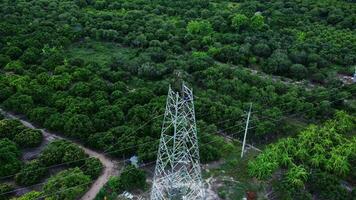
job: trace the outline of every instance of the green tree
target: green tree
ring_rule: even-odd
[[[35,147],[39,146],[42,142],[42,134],[40,130],[28,129],[26,129],[15,135],[14,140],[14,142],[20,146],[22,148]]]
[[[40,58],[40,51],[38,49],[31,47],[27,49],[26,49],[20,58],[24,63],[29,64],[34,64],[38,62],[39,62]]]
[[[15,46],[12,46],[8,48],[6,52],[6,56],[7,55],[13,60],[15,60],[19,58],[22,54],[22,50],[19,48]]]
[[[0,176],[3,176],[12,175],[19,171],[21,168],[21,163],[20,159],[21,153],[16,144],[5,138],[6,139],[0,139]]]
[[[17,74],[23,74],[24,70],[24,64],[20,61],[14,60],[16,61],[12,61],[8,62],[4,68],[4,70],[9,72],[13,72]]]
[[[84,164],[84,159],[88,157],[87,156],[84,151],[84,150],[79,147],[76,145],[65,140],[55,140],[46,146],[44,150],[40,153],[39,159],[45,166],[49,166],[58,164],[63,163],[67,163],[67,165],[72,166],[78,166]]]
[[[351,131],[355,128],[354,117],[342,112],[337,112],[334,119],[326,121],[322,126],[311,125],[296,136],[279,140],[277,143],[269,145],[255,160],[249,162],[249,173],[254,176],[260,179],[268,179],[280,168],[284,169],[281,172],[283,177],[283,181],[279,180],[281,188],[288,188],[288,195],[291,196],[296,192],[303,190],[311,177],[315,176],[315,173],[328,173],[335,177],[340,181],[345,177],[350,175],[351,169],[351,159],[355,156],[356,142],[354,137],[350,138],[345,137],[345,132]],[[280,190],[281,195],[286,191],[283,189]],[[318,186],[311,186],[311,192],[313,192],[313,188]]]
[[[292,65],[290,69],[291,73],[291,77],[292,77],[299,80],[307,77],[308,72],[305,66],[301,64],[295,64],[293,65]]]
[[[33,160],[28,163],[25,164],[18,174],[17,173],[15,179],[17,184],[25,186],[32,185],[38,183],[39,183],[46,173],[46,168],[37,160]]]
[[[271,55],[271,50],[269,46],[270,45],[268,45],[264,43],[260,43],[256,44],[253,48],[253,51],[256,55],[261,57],[265,57],[265,58]]]
[[[251,19],[250,25],[253,29],[258,30],[262,29],[262,28],[264,25],[264,18],[261,13],[256,13]]]
[[[10,195],[11,197],[11,193],[7,193],[9,192],[13,190],[13,189],[12,185],[4,183],[0,183],[0,194],[3,194],[1,195],[0,196],[0,200],[8,200],[9,198]]]
[[[275,50],[272,54],[268,59],[267,65],[263,66],[262,67],[263,70],[268,73],[274,73],[285,74],[288,72],[289,72],[290,65],[292,64],[287,54],[280,50]]]
[[[103,168],[103,166],[99,159],[95,158],[90,158],[86,160],[85,161],[85,165],[84,163],[83,171],[85,174],[90,176],[92,180],[97,178],[100,174]]]
[[[198,21],[192,21],[188,22],[187,28],[186,28],[188,33],[193,35],[200,36],[206,36],[210,35],[213,31],[213,29],[210,23],[210,22],[202,20]]]
[[[67,165],[72,166],[77,166],[81,165],[85,162],[84,159],[88,157],[87,154],[85,154],[84,150],[77,145],[72,143],[67,142],[63,144],[63,151],[62,163],[70,163]]]
[[[70,136],[84,139],[94,131],[94,128],[92,123],[90,119],[87,115],[77,114],[75,114],[66,122],[64,128],[66,134],[67,132],[68,136]]]
[[[144,171],[140,169],[139,169],[132,165],[128,165],[123,171],[120,176],[120,183],[123,189],[126,190],[130,191],[136,189],[144,189],[146,186],[146,175]]]
[[[34,107],[34,103],[32,97],[28,95],[20,94],[16,93],[9,98],[3,103],[6,109],[12,110],[19,113],[26,113]]]
[[[231,24],[232,22],[232,27],[236,30],[241,30],[247,27],[248,26],[248,22],[249,20],[247,16],[243,14],[237,14],[233,16],[232,20]]]
[[[51,115],[56,113],[56,109],[48,107],[37,107],[33,109],[32,109],[29,114],[29,118],[30,120],[40,124],[43,125],[47,119],[49,119]]]
[[[74,168],[59,172],[57,175],[50,177],[46,183],[43,188],[43,193],[49,198],[55,200],[74,200],[84,193],[89,186],[91,182],[90,177],[86,175],[78,168]]]
[[[0,69],[4,68],[11,60],[10,60],[9,56],[8,56],[1,54],[0,55]]]
[[[25,129],[25,128],[19,120],[8,119],[4,119],[0,121],[0,139],[7,138],[11,140],[13,140],[16,135]]]

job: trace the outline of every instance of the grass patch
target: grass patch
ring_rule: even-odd
[[[107,42],[100,42],[89,40],[91,41],[78,42],[70,46],[66,51],[65,55],[69,58],[80,58],[87,62],[96,62],[101,65],[105,65],[111,62],[112,58],[129,57],[135,57],[137,50],[129,48],[123,47],[117,43]]]
[[[219,181],[221,186],[217,188],[217,192],[220,198],[225,199],[242,199],[245,195],[247,191],[252,191],[256,193],[260,197],[262,197],[265,190],[265,185],[262,183],[257,181],[248,175],[248,161],[252,159],[260,153],[250,148],[243,158],[240,157],[241,153],[241,149],[242,145],[238,142],[234,142],[234,149],[222,159],[226,161],[219,166],[219,167],[208,170],[204,172],[203,177],[213,177]],[[263,199],[259,198],[257,199]]]

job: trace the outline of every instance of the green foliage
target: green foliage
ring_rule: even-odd
[[[41,131],[28,128],[23,125],[20,121],[11,119],[4,119],[0,121],[0,139],[2,138],[6,138],[11,140],[16,143],[19,147],[23,148],[36,147],[40,145],[42,141],[42,135]]]
[[[106,198],[109,200],[116,200],[118,195],[120,194],[121,190],[120,182],[120,178],[117,176],[111,176],[109,180],[105,185],[104,187],[100,189],[99,193],[96,195],[95,200],[101,200],[105,198]]]
[[[264,25],[264,18],[261,13],[256,13],[251,19],[251,23],[250,21],[251,25],[250,25],[253,29],[257,30],[260,30]]]
[[[41,131],[32,129],[26,129],[18,133],[14,138],[14,142],[23,148],[31,147],[35,147],[40,145],[42,141],[42,135]]]
[[[202,121],[198,121],[198,136],[200,144],[199,151],[200,149],[200,158],[202,163],[207,163],[215,160],[219,160],[222,156],[224,154],[231,152],[231,144],[228,143],[221,137],[213,135],[216,134],[218,130],[216,126],[212,125],[208,125]]]
[[[37,183],[39,183],[46,173],[46,168],[37,160],[33,160],[28,163],[25,164],[16,176],[15,179],[17,184],[25,186],[33,185]]]
[[[79,114],[77,115],[75,115],[69,119],[66,123],[64,127],[64,131],[69,135],[73,137],[84,138],[94,131],[93,125],[89,117],[85,115]]]
[[[249,22],[249,20],[247,16],[243,14],[237,14],[233,16],[232,20],[232,24],[233,28],[237,29],[235,30],[240,30],[247,27]]]
[[[353,113],[355,109],[355,102],[348,100],[354,94],[353,87],[346,85],[339,89],[337,72],[351,74],[356,61],[356,44],[354,26],[355,7],[351,1],[298,1],[286,0],[264,1],[215,1],[144,1],[132,0],[102,1],[82,0],[71,1],[49,0],[45,1],[0,1],[0,68],[3,72],[0,78],[0,103],[5,109],[25,115],[32,121],[53,131],[61,132],[68,137],[72,137],[93,148],[125,151],[111,153],[117,157],[138,155],[142,161],[154,161],[157,147],[162,119],[153,117],[163,113],[168,85],[178,86],[183,80],[194,88],[197,118],[210,125],[215,125],[217,130],[227,129],[226,134],[236,133],[235,137],[242,139],[243,125],[238,125],[244,110],[248,109],[247,102],[253,101],[256,114],[252,116],[249,138],[256,143],[268,143],[281,137],[293,135],[306,122],[327,120],[334,114],[336,109],[343,109]],[[216,132],[206,133],[203,129],[201,140],[205,145],[201,147],[202,160],[206,162],[219,159],[231,147],[212,135]],[[330,154],[328,171],[336,170],[340,176],[352,170],[345,157],[336,156],[340,153],[347,154],[341,147],[337,150],[326,149]],[[65,147],[54,147],[50,154],[43,154],[41,161],[46,165],[63,162]],[[290,167],[295,160],[290,154],[282,153],[282,159],[263,167],[262,176],[279,167],[279,163]],[[294,81],[280,81],[285,77],[301,80],[308,79],[314,82],[315,86],[307,89]],[[324,166],[326,161],[319,152],[307,165]],[[0,127],[0,137],[13,140],[20,131],[8,132]],[[64,160],[71,160],[84,156],[79,153],[74,155],[66,155]],[[156,141],[151,144],[130,148],[149,141]],[[301,151],[297,155],[304,160],[305,152]],[[245,68],[269,73],[256,73]],[[68,153],[78,152],[69,147]],[[267,74],[275,74],[283,77],[272,77]],[[208,142],[217,139],[216,145]],[[317,84],[326,84],[326,89]],[[138,126],[145,123],[144,129]],[[336,127],[338,133],[343,131]]]
[[[19,48],[15,46],[12,46],[8,48],[6,52],[6,56],[7,54],[10,58],[11,56],[11,59],[16,59],[20,57],[22,53],[22,50]]]
[[[4,68],[11,60],[10,61],[10,57],[2,54],[0,54],[0,69]]]
[[[348,199],[352,199],[351,195],[339,182],[339,178],[332,174],[326,172],[318,171],[314,173],[313,173],[309,181],[307,182],[309,183],[311,192],[315,193],[319,193],[320,197],[321,198],[327,200],[335,200]]]
[[[16,112],[22,113],[26,113],[33,108],[34,104],[33,98],[31,96],[17,93],[13,95],[9,98],[3,103],[6,109],[13,110]]]
[[[7,138],[11,140],[15,138],[14,137],[19,133],[22,132],[25,128],[21,123],[20,121],[16,120],[6,119],[4,119],[0,121],[0,139]]]
[[[305,182],[306,182],[308,175],[308,171],[307,173],[306,169],[301,166],[294,166],[290,168],[286,174],[287,181],[293,186],[298,188],[299,187],[303,187]]]
[[[66,163],[70,166],[79,166],[84,163],[84,159],[88,157],[87,156],[81,148],[76,145],[64,140],[55,140],[46,146],[44,150],[41,153],[39,157],[40,162],[44,164],[45,166],[49,166],[57,164]]]
[[[140,169],[139,169],[132,165],[127,165],[123,171],[120,176],[113,176],[100,191],[95,198],[95,200],[100,200],[106,198],[109,200],[115,200],[119,194],[120,194],[124,191],[129,191],[137,189],[145,189],[147,185],[146,182],[146,175],[144,171]]]
[[[21,167],[21,163],[20,159],[21,153],[15,143],[11,142],[9,139],[5,138],[6,139],[0,139],[0,176],[3,176],[12,175],[19,171]]]
[[[189,23],[188,21],[187,29],[186,27],[188,33],[194,35],[202,36],[206,36],[210,35],[213,31],[213,29],[210,23],[211,22],[205,21],[190,21]]]
[[[307,129],[298,134],[296,138],[288,138],[279,140],[277,143],[271,145],[253,161],[249,162],[249,173],[261,179],[265,179],[271,177],[274,172],[279,168],[283,168],[287,169],[285,173],[284,183],[296,190],[304,188],[311,176],[315,176],[316,171],[323,173],[329,173],[334,177],[340,179],[348,175],[350,171],[351,160],[355,157],[356,142],[354,137],[350,138],[345,137],[345,132],[351,131],[355,128],[354,117],[346,114],[345,112],[337,112],[335,119],[325,122],[323,126],[318,127],[314,125],[310,125]]]
[[[307,73],[307,69],[301,64],[296,64],[292,65],[290,69],[291,73],[291,76],[295,78],[296,79],[300,80],[306,77]]]
[[[84,193],[89,186],[91,182],[90,177],[86,175],[78,168],[75,168],[66,170],[60,172],[56,175],[49,178],[47,182],[43,188],[43,192],[48,198],[56,200],[74,200]]]
[[[100,174],[103,168],[103,166],[99,159],[95,158],[90,158],[86,160],[85,159],[85,163],[82,169],[84,173],[84,174],[89,175],[92,180],[97,178]]]
[[[273,52],[270,58],[268,58],[268,62],[266,66],[264,67],[263,65],[263,70],[268,73],[280,73],[280,74],[289,72],[289,69],[292,63],[291,62],[289,59],[288,55],[284,52],[279,50],[277,50]]]
[[[9,72],[13,72],[17,74],[22,74],[24,70],[23,67],[24,69],[24,64],[22,62],[15,60],[17,61],[12,61],[8,62],[4,68],[4,70]]]
[[[11,194],[7,192],[9,192],[13,190],[13,187],[12,186],[8,184],[0,183],[0,194],[1,194],[3,195],[0,195],[0,200],[7,200]],[[3,194],[5,193],[6,193],[8,194]]]
[[[56,113],[56,109],[48,107],[35,107],[29,114],[29,118],[30,120],[40,124],[44,124],[45,122],[51,115]]]
[[[33,200],[41,197],[42,196],[42,192],[34,191],[30,191],[32,192],[29,192],[17,198],[12,199],[14,200]]]
[[[132,165],[127,165],[129,166],[126,166],[122,173],[120,175],[120,184],[123,190],[126,190],[131,191],[135,189],[144,189],[146,186],[146,175],[144,171],[140,169],[139,169]]]

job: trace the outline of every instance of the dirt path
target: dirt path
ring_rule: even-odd
[[[119,170],[120,166],[119,167],[118,162],[111,159],[105,155],[101,153],[91,150],[85,147],[79,143],[75,141],[73,141],[68,138],[63,137],[56,134],[48,131],[48,130],[35,127],[31,122],[11,113],[7,112],[0,108],[0,113],[4,115],[5,117],[13,119],[18,119],[25,126],[29,128],[36,129],[40,130],[43,134],[44,137],[50,139],[48,140],[58,139],[62,139],[69,140],[72,142],[76,144],[85,151],[85,153],[92,157],[98,158],[100,160],[104,167],[102,173],[91,186],[88,191],[84,194],[80,200],[92,200],[94,199],[96,195],[108,180],[109,180],[110,176],[117,175],[119,174]]]

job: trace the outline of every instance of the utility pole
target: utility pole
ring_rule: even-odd
[[[198,140],[197,135],[194,106],[192,90],[187,87],[183,83],[181,94],[174,92],[170,87],[169,89],[163,123],[160,142],[158,151],[155,171],[150,200],[169,200],[173,199],[192,200],[203,200],[204,196],[204,189],[201,174]]]
[[[252,105],[252,103],[250,103],[249,111],[248,113],[245,129],[243,142],[241,154],[241,158],[243,158],[244,151],[245,147],[247,134],[248,130],[249,121],[251,113]]]

